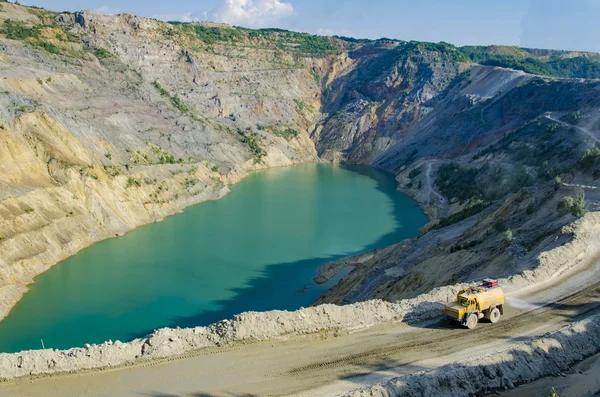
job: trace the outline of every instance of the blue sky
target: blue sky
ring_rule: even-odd
[[[388,37],[406,40],[445,41],[458,45],[481,45],[494,44],[517,45],[529,47],[596,51],[600,52],[600,0],[392,0],[183,0],[120,0],[21,0],[22,4],[35,5],[60,11],[64,10],[75,11],[83,8],[102,13],[118,13],[123,12],[166,20],[200,21],[211,20],[249,27],[277,27],[320,34],[334,34],[370,38]]]

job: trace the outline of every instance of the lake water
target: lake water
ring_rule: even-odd
[[[206,325],[245,311],[262,311],[274,309],[295,309],[309,305],[340,278],[320,286],[311,281],[320,265],[335,259],[356,254],[418,235],[418,228],[428,220],[411,199],[395,190],[396,184],[392,176],[366,167],[352,167],[330,164],[308,164],[257,172],[231,188],[231,193],[220,200],[203,203],[186,209],[184,213],[166,218],[163,222],[142,227],[120,238],[103,241],[62,262],[35,279],[35,283],[6,319],[0,322],[0,351],[7,352],[41,348],[41,338],[47,348],[67,348],[112,340],[126,341],[146,335],[156,328],[166,327]]]

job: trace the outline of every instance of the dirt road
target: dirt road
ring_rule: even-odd
[[[591,280],[583,271],[560,284],[562,288],[553,288],[532,293],[529,297],[509,300],[513,306],[497,325],[482,323],[473,331],[446,324],[445,319],[416,324],[388,324],[345,335],[323,334],[291,337],[287,340],[269,341],[207,351],[121,368],[75,374],[20,379],[0,385],[0,396],[53,396],[150,396],[159,397],[321,395],[330,395],[389,379],[395,375],[439,366],[467,356],[480,354],[500,348],[508,342],[522,341],[591,314],[600,312],[600,284],[595,279],[594,284],[579,292],[555,301],[555,295],[565,295],[569,285]]]

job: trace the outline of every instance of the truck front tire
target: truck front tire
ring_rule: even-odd
[[[474,313],[472,313],[468,315],[465,325],[466,325],[468,329],[474,329],[476,326],[478,322],[478,316]]]

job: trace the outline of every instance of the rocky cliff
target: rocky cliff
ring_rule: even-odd
[[[142,224],[153,222],[195,203],[219,197],[250,170],[317,160],[315,148],[308,136],[320,107],[320,89],[311,71],[324,68],[328,60],[278,51],[267,43],[256,48],[250,43],[233,48],[225,44],[206,45],[196,34],[168,24],[130,16],[102,16],[89,13],[65,14],[1,3],[2,31],[0,65],[0,274],[0,319],[21,296],[35,275],[94,242],[119,235]]]
[[[320,160],[368,164],[396,173],[400,188],[415,197],[433,219],[422,238],[383,249],[355,261],[347,260],[326,266],[321,278],[327,279],[344,264],[361,264],[321,301],[350,302],[377,296],[392,300],[493,271],[507,273],[536,265],[536,255],[566,240],[559,230],[578,216],[567,206],[556,210],[564,195],[575,194],[561,182],[590,184],[599,175],[595,149],[600,83],[586,78],[600,76],[598,55],[495,47],[454,47],[448,44],[322,37],[274,29],[252,30],[217,24],[167,23],[128,15],[104,16],[87,12],[61,13],[0,2],[0,301],[0,319],[18,300],[36,275],[96,241],[120,235],[142,224],[154,222],[198,202],[217,198],[251,170]],[[501,237],[509,228],[515,232],[514,241]],[[442,276],[428,277],[433,269]]]
[[[436,287],[490,276],[507,277],[539,268],[546,252],[569,241],[572,237],[567,226],[586,211],[598,209],[597,180],[600,176],[598,141],[600,134],[600,83],[596,80],[547,78],[505,68],[455,63],[452,56],[420,49],[416,46],[413,52],[375,78],[354,78],[351,85],[341,87],[344,98],[352,98],[343,107],[344,111],[325,122],[323,131],[315,137],[319,154],[352,162],[364,162],[397,174],[398,187],[415,198],[432,218],[420,237],[353,258],[347,258],[325,265],[316,279],[320,283],[348,266],[354,267],[353,271],[316,303],[349,303],[377,297],[392,301],[416,296]],[[405,79],[405,85],[394,85],[394,78]],[[570,258],[554,258],[560,262]]]

